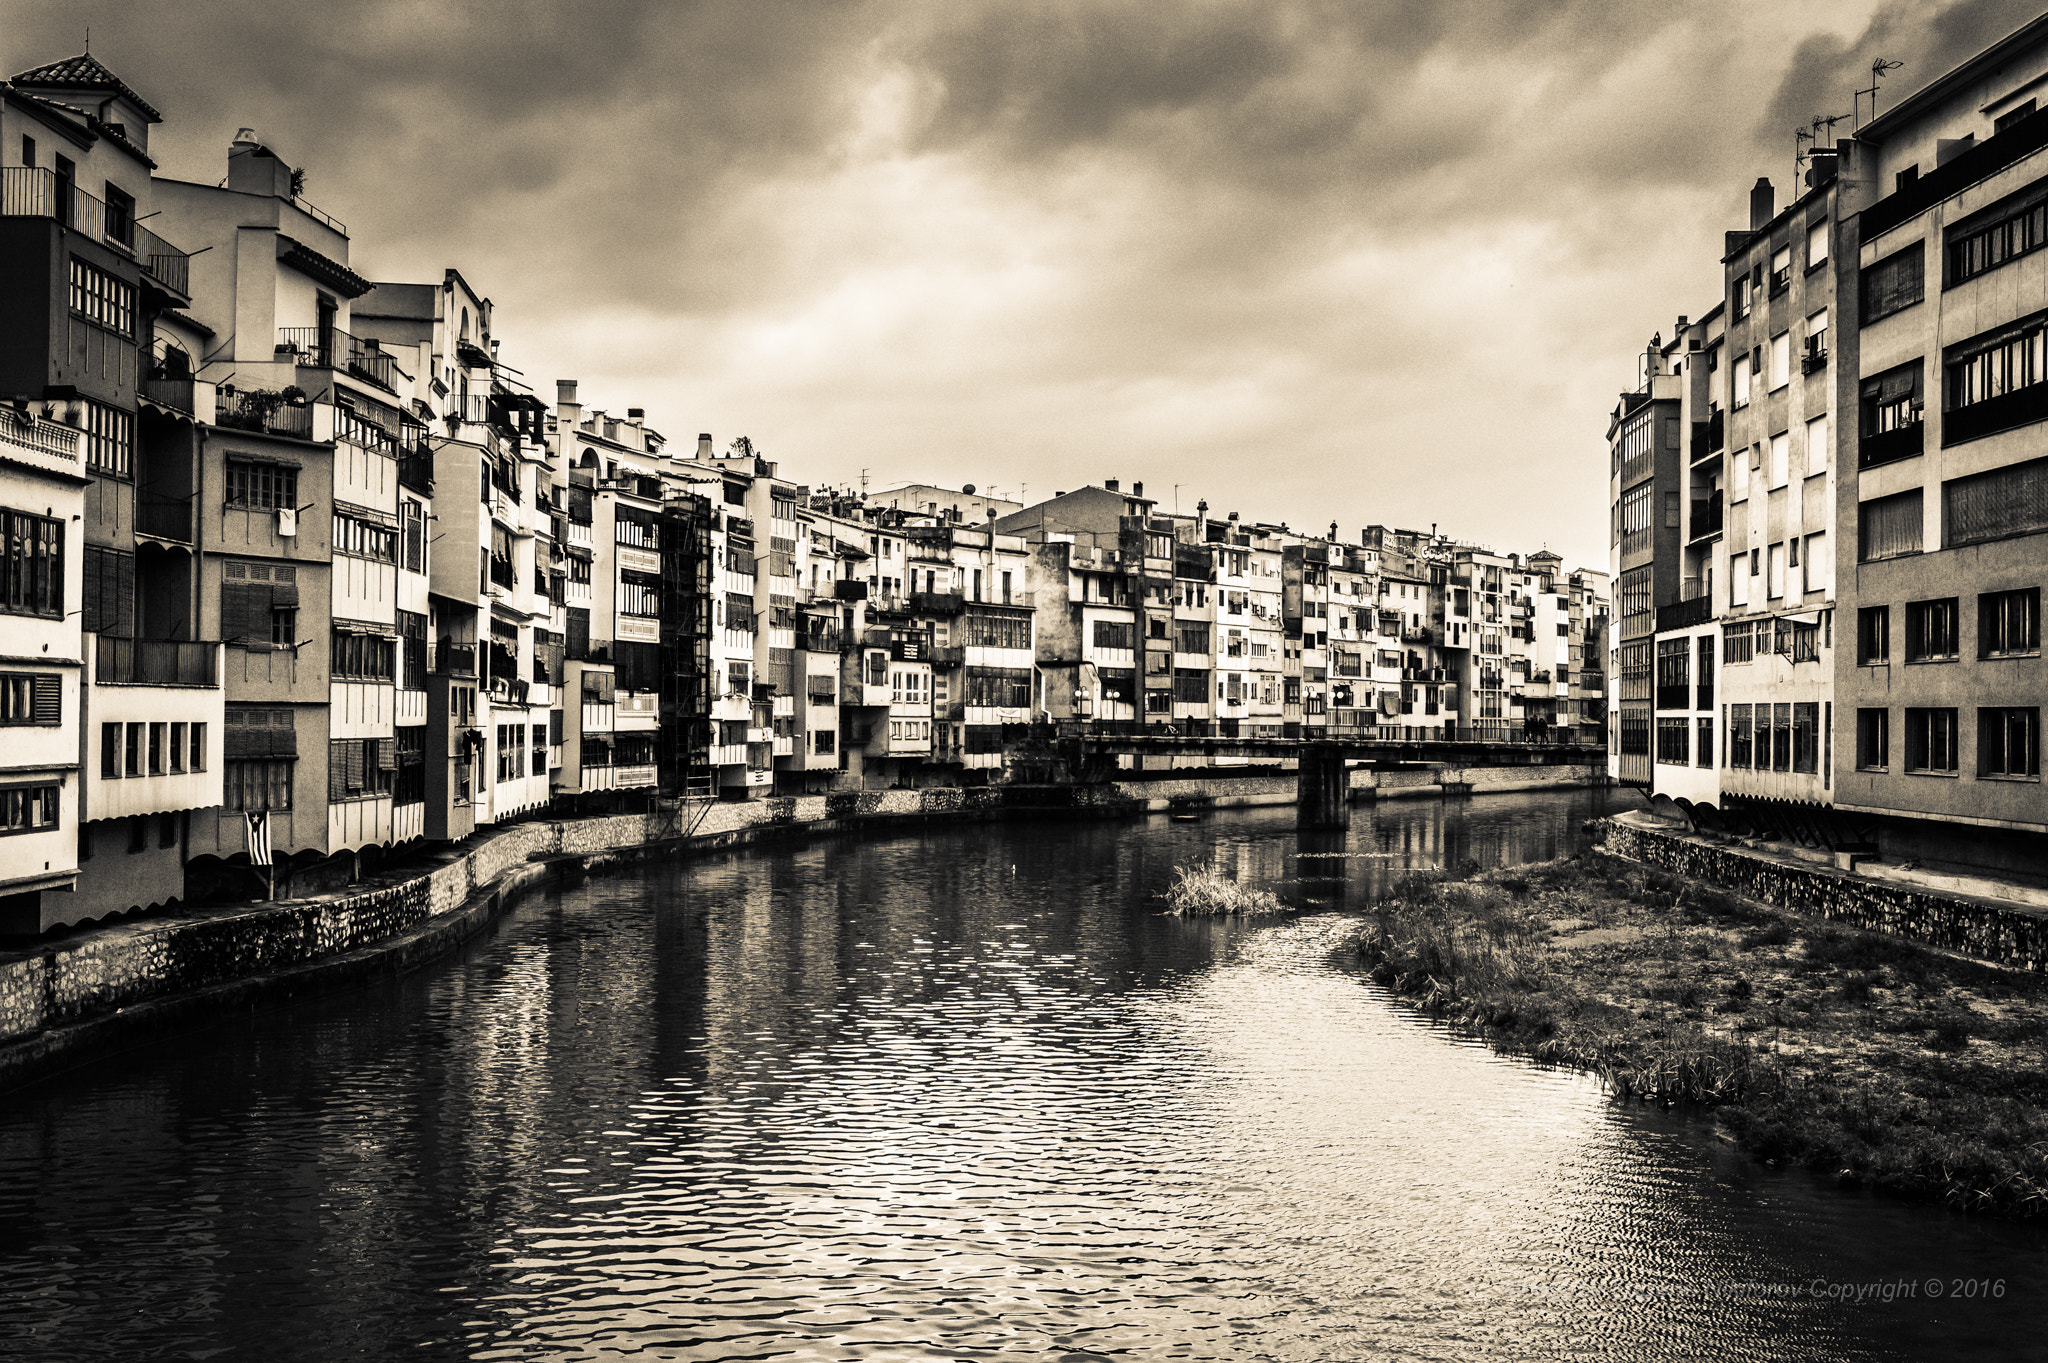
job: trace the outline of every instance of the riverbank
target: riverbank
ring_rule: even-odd
[[[1458,878],[1441,873],[1413,878],[1376,908],[1358,949],[1377,979],[1432,1013],[1473,1028],[1507,1049],[1598,1073],[1625,1096],[1707,1105],[1730,1141],[1759,1160],[1804,1164],[1861,1183],[2014,1218],[2048,1217],[2048,983],[2040,975],[1808,916],[1596,850],[1579,858]]]

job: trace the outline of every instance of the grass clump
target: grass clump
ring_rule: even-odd
[[[1287,912],[1289,907],[1270,891],[1245,887],[1211,869],[1183,867],[1175,868],[1173,883],[1167,892],[1168,912],[1181,916],[1264,916]]]

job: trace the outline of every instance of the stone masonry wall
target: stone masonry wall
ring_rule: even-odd
[[[2017,909],[1915,891],[1818,866],[1792,865],[1736,850],[1608,820],[1602,822],[1603,844],[1610,852],[1684,876],[1704,880],[1768,904],[2038,972],[2048,967],[2048,917]]]

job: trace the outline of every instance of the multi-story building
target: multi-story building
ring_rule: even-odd
[[[1655,338],[1641,355],[1640,386],[1622,394],[1609,420],[1611,578],[1614,594],[1611,680],[1610,777],[1647,788],[1652,778],[1653,697],[1650,678],[1659,608],[1680,604],[1683,585],[1680,563],[1681,436],[1684,430],[1683,376],[1674,369],[1674,350]],[[1710,602],[1696,596],[1687,610],[1706,618]]]
[[[191,362],[206,329],[179,311],[191,304],[189,255],[141,223],[154,219],[157,185],[147,147],[157,110],[94,58],[83,55],[22,73],[0,88],[0,395],[14,404],[0,439],[0,512],[8,521],[0,605],[8,633],[0,670],[0,718],[16,751],[0,784],[0,835],[14,838],[0,885],[0,916],[9,931],[32,931],[181,900],[195,812],[220,803],[220,652],[199,616],[195,495],[199,466],[195,405],[209,390],[192,382]]]
[[[1880,838],[1947,856],[2024,861],[2037,870],[2048,813],[2039,781],[2040,723],[2048,687],[2039,649],[2041,588],[2048,561],[2048,375],[2043,216],[2048,191],[2048,113],[2039,109],[2048,68],[2048,16],[2025,25],[1861,127],[1839,155],[1843,211],[1832,242],[1837,292],[1857,325],[1840,326],[1830,369],[1836,438],[1834,578],[1842,583],[1844,637],[1833,661],[1835,805],[1881,830]]]

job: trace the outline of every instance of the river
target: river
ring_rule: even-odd
[[[1329,952],[1343,916],[1411,864],[1527,861],[1572,851],[1609,795],[1570,792],[1361,805],[1349,834],[1298,835],[1288,808],[1120,823],[988,825],[733,855],[535,894],[462,955],[412,975],[216,1024],[0,1098],[0,1355],[10,1358],[1049,1359],[1894,1359],[2040,1356],[2048,1234],[1840,1188],[1808,1172],[1758,1168],[1717,1141],[1709,1119],[1612,1102],[1591,1079],[1504,1056],[1417,1017]],[[1314,910],[1263,925],[1179,921],[1158,912],[1172,867],[1216,863]]]

